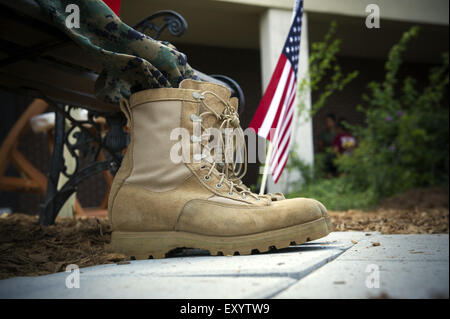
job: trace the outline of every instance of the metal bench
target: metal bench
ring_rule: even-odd
[[[19,94],[25,94],[45,100],[55,110],[55,123],[54,146],[48,178],[45,199],[41,206],[39,224],[48,225],[53,223],[60,209],[82,180],[109,169],[113,175],[121,165],[122,151],[128,144],[128,136],[124,129],[126,121],[118,107],[96,99],[94,92],[94,84],[102,67],[94,61],[90,60],[76,44],[60,30],[47,21],[36,2],[32,0],[0,0],[0,88]],[[183,35],[187,28],[187,24],[184,18],[174,11],[158,11],[134,26],[136,30],[143,32],[158,40],[165,30],[178,37]],[[232,95],[239,98],[239,114],[243,111],[245,104],[244,95],[239,85],[232,79],[223,75],[209,75],[196,71],[201,80],[219,83],[230,88]],[[65,145],[76,160],[76,168],[74,172],[68,172],[64,164],[63,151]],[[72,117],[71,110],[76,107],[86,108],[89,112],[87,120],[78,120]],[[102,136],[99,124],[94,120],[98,117],[104,117],[109,127],[107,134]],[[57,187],[60,173],[68,177],[67,181],[59,190]],[[80,167],[80,157],[90,158],[87,165]],[[65,130],[65,119],[70,119],[71,126],[70,130]],[[108,155],[103,161],[98,158],[101,150]],[[75,138],[76,143],[70,143],[69,138]],[[81,129],[75,134],[74,127]]]

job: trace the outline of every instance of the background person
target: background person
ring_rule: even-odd
[[[345,126],[346,120],[344,119],[340,119],[337,126],[337,134],[333,142],[333,144],[334,152],[340,154],[351,154],[356,146],[357,146],[357,142],[355,137],[349,132]]]
[[[326,115],[325,120],[325,130],[322,131],[319,136],[319,150],[320,152],[324,152],[327,148],[334,146],[333,145],[334,140],[337,134],[336,125],[336,117],[334,114],[330,113]]]

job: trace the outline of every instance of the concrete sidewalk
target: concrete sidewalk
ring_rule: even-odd
[[[378,233],[350,232],[334,232],[325,238],[298,246],[292,246],[274,253],[245,256],[208,256],[205,251],[191,250],[185,252],[185,256],[164,259],[135,261],[84,268],[80,269],[79,288],[67,288],[66,281],[73,283],[77,274],[66,272],[37,277],[18,277],[0,281],[0,298],[387,298],[449,298],[449,235],[382,235]]]

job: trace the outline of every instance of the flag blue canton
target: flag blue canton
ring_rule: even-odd
[[[295,15],[293,19],[291,27],[283,49],[283,53],[291,64],[294,71],[295,77],[297,77],[298,65],[299,60],[300,42],[301,33],[302,25],[303,1],[304,0],[300,0],[296,9]]]

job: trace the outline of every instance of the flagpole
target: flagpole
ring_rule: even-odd
[[[266,183],[267,181],[267,176],[269,171],[270,165],[270,159],[272,151],[272,144],[270,140],[268,140],[268,148],[265,160],[265,163],[263,175],[261,184],[260,189],[259,195],[264,195]]]

